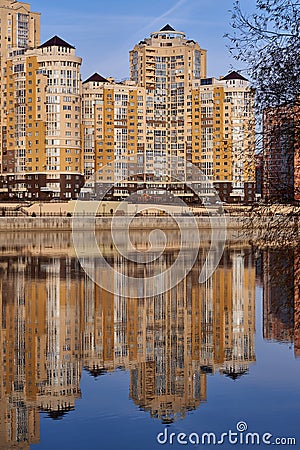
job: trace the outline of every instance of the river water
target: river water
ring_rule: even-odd
[[[124,297],[119,295],[118,283],[113,283],[115,292],[108,292],[94,282],[82,267],[73,249],[71,233],[28,233],[0,234],[0,298],[1,302],[0,389],[0,449],[72,450],[92,448],[101,450],[175,448],[256,448],[272,443],[285,447],[296,440],[295,448],[300,448],[300,342],[299,251],[289,247],[260,248],[246,239],[229,240],[217,269],[209,279],[199,284],[199,275],[205,261],[205,250],[200,250],[194,266],[182,280],[171,289],[154,296],[137,289],[136,296]],[[128,261],[117,253],[109,235],[103,232],[99,237],[102,253],[109,265],[117,270],[141,279],[151,272],[168,270],[178,255],[177,237],[171,233],[170,246],[158,260],[144,264]],[[135,245],[142,245],[144,236],[137,232]],[[97,266],[97,256],[90,255],[89,266]],[[97,274],[104,279],[109,276],[104,269]],[[187,262],[189,258],[189,249],[185,249]]]

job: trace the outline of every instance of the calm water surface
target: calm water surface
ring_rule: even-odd
[[[260,249],[246,242],[228,242],[219,267],[206,283],[200,285],[197,279],[205,258],[201,251],[192,271],[174,289],[155,297],[125,298],[106,292],[92,282],[82,269],[72,247],[72,238],[69,233],[25,234],[0,235],[0,297],[1,301],[0,392],[0,449],[73,450],[90,448],[108,450],[129,449],[184,448],[177,440],[190,440],[184,447],[198,448],[192,443],[200,440],[199,448],[258,448],[258,445],[244,445],[247,433],[256,433],[255,442],[268,432],[271,444],[278,438],[294,437],[298,443],[292,448],[300,448],[300,343],[299,252],[292,248]],[[108,262],[117,269],[143,276],[142,268],[123,260],[116,253],[109,237],[104,233],[98,237]],[[169,249],[152,267],[165,268],[171,264],[177,252],[176,236],[172,235]],[[238,435],[231,435],[232,444],[224,437],[225,443],[213,445],[214,435],[217,441],[230,430]],[[90,263],[97,265],[97,258],[91,257]],[[205,432],[215,434],[205,438],[201,441]]]

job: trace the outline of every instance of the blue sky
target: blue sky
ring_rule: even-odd
[[[233,0],[152,0],[148,1],[138,0],[91,0],[87,2],[74,0],[55,0],[49,1],[31,0],[31,10],[41,12],[41,42],[45,41],[56,34],[63,38],[76,47],[77,54],[83,58],[82,73],[83,80],[96,71],[106,77],[112,76],[118,80],[129,77],[129,52],[137,42],[163,27],[166,23],[170,23],[175,29],[185,32],[188,38],[198,41],[201,47],[207,49],[208,75],[218,77],[225,74],[231,69],[231,65],[236,69],[240,69],[239,64],[230,58],[223,35],[229,28],[230,10]]]

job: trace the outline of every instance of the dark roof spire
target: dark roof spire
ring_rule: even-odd
[[[231,72],[222,78],[222,80],[235,80],[235,79],[239,80],[248,81],[248,80],[237,72],[235,71],[233,71]]]
[[[71,45],[56,35],[50,39],[41,45],[40,44],[40,48],[50,47],[53,46],[57,46],[67,48],[75,49],[75,47]]]
[[[167,24],[159,31],[175,31],[175,29],[168,24]]]
[[[99,74],[97,73],[93,73],[95,74],[91,75],[88,79],[83,82],[83,84],[90,82],[103,82],[101,83],[109,82],[108,80],[103,77]]]

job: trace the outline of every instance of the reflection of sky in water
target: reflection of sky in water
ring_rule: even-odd
[[[250,431],[269,432],[277,436],[297,436],[300,394],[299,361],[294,355],[293,339],[298,337],[297,317],[292,286],[297,275],[294,251],[256,252],[256,261],[250,246],[234,242],[227,248],[220,265],[213,277],[203,285],[198,285],[199,261],[187,278],[171,291],[155,299],[125,299],[101,291],[85,275],[73,257],[69,233],[54,236],[40,234],[34,238],[29,234],[10,246],[3,242],[0,268],[2,326],[1,331],[2,346],[0,379],[1,389],[0,450],[9,450],[19,438],[18,448],[31,448],[44,449],[63,448],[72,450],[98,446],[106,450],[124,448],[133,449],[161,447],[156,443],[156,436],[175,415],[176,421],[168,425],[170,432],[225,432],[241,420],[247,421]],[[45,410],[39,422],[38,416],[41,409]]]

